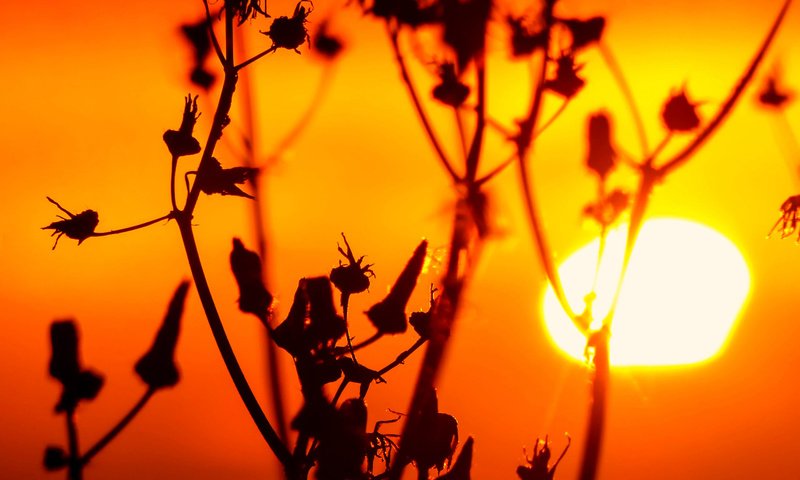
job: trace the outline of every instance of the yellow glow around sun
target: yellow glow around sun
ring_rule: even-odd
[[[610,344],[611,364],[618,366],[677,365],[699,362],[711,358],[723,348],[749,292],[750,284],[749,270],[740,252],[732,242],[711,228],[690,221],[675,219],[654,219],[644,223],[633,255],[612,326]],[[569,302],[576,312],[584,310],[584,296],[591,290],[600,240],[595,240],[568,258],[559,268]],[[544,295],[543,310],[547,330],[555,345],[574,359],[584,361],[585,338],[573,325],[559,305],[550,287]],[[609,232],[604,259],[599,275],[596,300],[593,307],[596,320],[601,320],[608,310],[622,260],[626,228],[620,227]]]

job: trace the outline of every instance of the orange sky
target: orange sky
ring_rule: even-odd
[[[62,478],[42,472],[41,458],[44,445],[65,442],[63,420],[52,413],[59,386],[47,376],[49,322],[71,316],[80,321],[82,362],[107,376],[101,396],[78,411],[82,441],[87,447],[127,410],[144,390],[131,367],[149,345],[174,286],[189,274],[176,227],[158,225],[124,236],[90,239],[80,246],[65,237],[52,252],[52,239],[39,229],[59,213],[44,198],[49,195],[74,212],[98,209],[102,231],[161,216],[169,210],[169,160],[160,137],[165,129],[177,127],[183,95],[193,90],[183,79],[190,59],[175,30],[181,22],[198,18],[201,2],[86,2],[17,4],[0,17],[5,46],[0,81],[0,140],[5,148],[0,193],[4,216],[0,232],[0,316],[5,340],[0,368],[5,394],[0,395],[0,476],[7,478]],[[725,354],[702,366],[662,369],[624,369],[613,372],[600,478],[785,478],[797,468],[800,393],[794,367],[798,334],[796,281],[800,252],[792,241],[763,240],[783,199],[797,191],[782,155],[777,119],[754,107],[752,89],[729,120],[703,151],[655,192],[651,213],[688,218],[715,227],[739,245],[751,267],[752,293]],[[363,311],[382,296],[422,236],[435,248],[448,244],[451,190],[416,120],[380,26],[351,10],[334,24],[344,33],[349,48],[332,73],[326,98],[300,140],[269,172],[267,201],[273,241],[270,268],[280,309],[290,303],[298,277],[326,274],[339,260],[335,245],[344,230],[357,254],[366,254],[377,275],[369,296],[353,299],[352,312]],[[559,451],[567,430],[574,441],[555,478],[576,478],[589,398],[587,371],[549,346],[539,314],[543,280],[521,209],[516,172],[508,170],[490,188],[504,234],[489,244],[468,295],[439,391],[440,409],[458,417],[462,438],[476,437],[474,478],[513,478],[524,447],[548,433]],[[193,291],[177,353],[184,379],[175,389],[158,394],[129,429],[90,465],[86,478],[265,478],[274,464],[228,379]],[[778,2],[664,1],[562,1],[563,15],[608,14],[607,40],[627,74],[653,143],[662,133],[658,113],[669,91],[686,84],[708,119],[751,58],[779,7]],[[589,51],[583,58],[588,86],[537,145],[534,163],[544,219],[557,254],[565,257],[593,236],[577,215],[591,196],[592,183],[582,166],[585,117],[602,107],[613,114],[617,141],[630,153],[638,149],[631,120],[599,55]],[[195,219],[198,242],[232,343],[261,400],[266,404],[261,329],[255,320],[237,313],[235,288],[227,263],[232,236],[252,241],[247,199],[202,198]],[[258,106],[259,150],[266,155],[305,107],[323,72],[322,63],[306,53],[277,52],[251,71]],[[493,38],[489,78],[492,115],[509,123],[527,107],[528,69],[510,61]],[[385,409],[406,410],[419,354],[369,391],[370,422],[388,417]],[[791,10],[761,73],[780,62],[788,84],[800,85],[799,14]],[[363,358],[380,365],[414,342],[412,336],[394,339]],[[207,132],[213,99],[202,97],[199,130]],[[290,13],[290,2],[270,1],[272,14]],[[427,287],[414,295],[411,308],[426,307]],[[356,317],[352,329],[364,338],[372,328]],[[450,135],[449,115],[434,115],[444,135]],[[295,383],[289,384],[292,411],[299,406]],[[507,148],[494,141],[495,158],[505,158]],[[797,126],[797,107],[788,109],[788,120]],[[235,157],[228,148],[218,158],[232,163]],[[436,271],[423,276],[421,286],[436,280]],[[324,6],[309,19],[321,20]],[[549,97],[548,112],[559,105]]]

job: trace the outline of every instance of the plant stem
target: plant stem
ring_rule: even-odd
[[[600,457],[605,421],[605,416],[609,375],[608,340],[607,330],[601,330],[594,335],[594,376],[592,384],[592,402],[590,408],[589,420],[579,480],[595,480]]]
[[[454,183],[458,183],[460,179],[444,151],[437,137],[421,103],[409,73],[403,56],[399,46],[398,37],[399,34],[397,26],[393,26],[387,21],[387,30],[400,72],[404,83],[411,97],[415,109],[433,147],[437,154],[442,165],[448,173]]]
[[[113,235],[120,234],[128,232],[147,227],[156,223],[174,218],[174,212],[170,212],[170,213],[149,221],[139,224],[132,226],[114,230],[102,232],[95,232],[90,236],[95,237],[108,236]]]
[[[396,359],[378,371],[377,376],[379,377],[383,375],[403,363],[408,356],[409,356],[427,341],[428,338],[420,337],[410,348],[398,355]]]
[[[126,427],[136,416],[143,408],[156,391],[156,388],[148,388],[143,395],[125,416],[107,433],[90,448],[84,454],[80,459],[81,465],[86,465]]]
[[[251,389],[236,358],[226,334],[217,310],[205,275],[195,241],[191,224],[191,217],[187,215],[180,215],[177,220],[195,285],[217,346],[234,384],[251,417],[270,448],[287,471],[288,478],[295,478],[296,471],[294,462],[289,451],[270,424]]]
[[[663,177],[664,176],[688,160],[695,151],[708,139],[727,117],[732,110],[763,59],[779,28],[792,1],[786,0],[783,5],[760,48],[741,78],[715,116],[693,140],[682,151],[677,154],[659,169]]]
[[[77,429],[75,421],[75,413],[74,408],[68,408],[65,413],[68,442],[69,459],[68,466],[68,476],[69,480],[82,480],[83,476],[83,465],[81,461]]]

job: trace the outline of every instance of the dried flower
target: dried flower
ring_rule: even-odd
[[[305,288],[309,301],[309,321],[305,330],[312,345],[331,345],[345,334],[347,325],[343,317],[336,312],[330,280],[326,277],[315,277],[306,279]]]
[[[526,455],[526,460],[530,466],[518,466],[517,473],[521,480],[553,480],[556,468],[567,452],[571,444],[571,438],[567,434],[567,445],[553,466],[549,467],[549,462],[551,455],[547,436],[543,442],[537,439],[534,448],[533,457],[528,459]],[[541,450],[538,449],[541,444]]]
[[[525,57],[531,54],[537,49],[544,48],[547,42],[547,31],[533,31],[527,24],[527,20],[523,17],[514,17],[510,15],[506,17],[506,22],[511,31],[511,38],[512,56],[515,58]]]
[[[577,75],[583,65],[575,65],[574,54],[570,51],[562,52],[560,57],[556,59],[556,77],[545,81],[544,88],[548,89],[568,99],[572,98],[584,85],[586,82]]]
[[[233,249],[230,255],[230,265],[239,289],[240,295],[238,301],[241,312],[255,314],[261,321],[266,321],[268,311],[274,299],[264,286],[261,260],[258,254],[245,248],[240,239],[233,238]]]
[[[321,432],[319,439],[317,479],[359,479],[366,478],[363,471],[363,465],[369,446],[366,429],[367,417],[367,407],[362,399],[346,399],[331,417],[327,428]]]
[[[207,169],[201,171],[198,175],[197,182],[199,182],[201,191],[207,194],[215,194],[239,196],[254,199],[254,197],[246,193],[236,186],[254,178],[258,173],[258,169],[251,167],[236,167],[224,169],[216,158],[212,157]]]
[[[163,135],[163,139],[173,157],[177,157],[199,153],[202,150],[198,140],[193,137],[193,130],[197,119],[199,118],[197,102],[197,96],[186,95],[181,124],[178,130],[167,130]]]
[[[787,102],[791,100],[792,93],[784,90],[778,89],[776,76],[771,76],[766,79],[764,87],[759,94],[758,101],[762,106],[779,109],[784,106]]]
[[[266,35],[272,40],[273,44],[270,50],[276,50],[279,48],[291,49],[299,54],[298,47],[307,42],[311,41],[306,27],[307,17],[313,10],[313,8],[306,9],[303,5],[304,1],[311,5],[311,0],[300,0],[296,6],[292,17],[281,16],[273,20],[269,30],[267,32],[261,31],[262,34]]]
[[[179,372],[174,358],[175,350],[180,330],[180,324],[185,301],[189,286],[189,281],[183,281],[178,286],[169,304],[166,315],[150,349],[136,363],[134,369],[138,376],[152,389],[171,387],[177,384],[179,379]]]
[[[192,24],[185,24],[181,26],[181,32],[192,48],[194,59],[194,66],[190,75],[190,79],[192,83],[199,86],[207,91],[213,84],[216,78],[214,74],[206,70],[204,66],[212,51],[212,43],[210,33],[211,25],[209,19],[205,18],[196,23]]]
[[[585,206],[583,210],[584,215],[595,220],[601,225],[607,226],[616,221],[623,212],[627,209],[630,204],[630,195],[620,189],[614,189],[596,202]]]
[[[602,180],[612,170],[615,164],[616,154],[611,142],[611,126],[609,118],[606,114],[601,112],[590,116],[588,124],[588,151],[586,163],[587,167],[596,173]]]
[[[418,335],[422,338],[429,339],[432,333],[432,325],[431,327],[433,311],[436,305],[437,298],[434,293],[438,290],[431,284],[430,293],[430,303],[428,311],[418,311],[411,314],[409,318],[409,323]]]
[[[344,46],[340,38],[330,33],[330,22],[325,19],[320,25],[314,37],[313,44],[313,50],[321,55],[328,60],[333,60],[340,54]]]
[[[94,235],[94,231],[99,222],[99,216],[97,212],[92,210],[86,210],[76,215],[73,214],[64,208],[49,196],[45,198],[55,205],[70,217],[67,218],[57,215],[61,220],[50,223],[48,226],[42,227],[42,229],[50,229],[55,230],[51,236],[58,235],[52,249],[55,249],[60,238],[63,234],[70,238],[78,240],[79,245],[86,239]]]
[[[439,66],[438,73],[441,82],[435,86],[433,90],[433,97],[446,105],[454,107],[460,107],[469,96],[470,90],[468,86],[459,80],[454,63],[445,62]]]
[[[782,203],[780,208],[781,216],[768,233],[768,238],[777,228],[781,235],[780,238],[783,239],[792,235],[798,231],[798,215],[800,211],[800,195],[796,195],[790,197]],[[800,242],[800,235],[798,238],[798,242]]]
[[[685,86],[680,92],[671,96],[666,103],[662,112],[662,117],[667,128],[673,132],[687,132],[693,130],[699,126],[700,122],[696,109],[697,104],[689,101],[686,95]]]
[[[293,301],[286,319],[272,331],[272,338],[278,346],[284,349],[296,359],[306,352],[304,333],[308,306],[308,298],[304,288],[306,280],[301,279],[296,290]]]
[[[600,16],[590,18],[586,20],[576,19],[561,19],[558,21],[570,31],[572,38],[571,50],[575,51],[600,40],[605,26],[605,18]]]
[[[343,232],[342,237],[346,247],[346,251],[337,245],[338,251],[347,259],[348,263],[344,265],[340,262],[338,267],[333,268],[330,273],[330,279],[333,284],[342,294],[342,305],[346,304],[345,296],[362,292],[368,290],[370,283],[370,277],[374,277],[374,273],[371,269],[372,264],[361,265],[365,257],[364,255],[356,259],[348,242]]]
[[[56,406],[56,412],[73,411],[81,400],[91,400],[96,397],[103,385],[103,377],[91,371],[82,369],[79,358],[78,337],[76,325],[72,320],[55,321],[51,325],[50,334],[52,354],[49,366],[50,375],[62,384],[62,394]]]
[[[401,273],[387,296],[380,302],[372,306],[366,313],[369,319],[380,332],[386,334],[404,333],[407,329],[406,306],[423,266],[427,250],[427,241],[423,240],[415,250],[411,258]]]

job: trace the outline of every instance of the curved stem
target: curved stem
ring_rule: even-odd
[[[239,71],[244,68],[268,54],[273,52],[277,50],[277,47],[273,45],[273,46],[265,50],[234,67],[234,71]]]
[[[173,155],[171,159],[170,187],[170,195],[171,203],[173,211],[178,211],[178,208],[176,198],[175,184],[178,156]]]
[[[210,11],[208,0],[203,0],[203,2],[205,9],[209,32],[214,49],[221,64],[225,65],[225,56],[221,48],[213,27],[213,17]]]
[[[228,339],[214,302],[202,265],[193,233],[190,216],[182,216],[177,219],[194,282],[210,327],[220,353],[230,376],[248,412],[268,445],[287,471],[289,478],[295,478],[295,465],[290,453],[277,434],[266,417],[246,379]]]
[[[69,455],[68,460],[68,476],[69,480],[82,480],[83,476],[83,465],[80,459],[80,452],[78,438],[77,427],[75,421],[75,413],[74,408],[68,408],[65,413],[67,433],[68,437],[68,449]]]
[[[170,212],[170,213],[149,221],[139,224],[119,229],[103,232],[95,232],[90,236],[95,237],[107,236],[125,233],[146,227],[162,221],[171,219],[175,216],[174,212]]]
[[[637,106],[628,82],[627,82],[620,66],[616,60],[609,46],[602,41],[598,43],[598,48],[604,61],[615,80],[627,104],[634,122],[641,148],[643,158],[648,156],[649,149],[647,136],[642,118],[641,113]]]
[[[86,465],[126,427],[136,416],[143,408],[156,391],[156,388],[148,388],[143,395],[125,416],[107,433],[90,448],[83,455],[80,460],[81,464]]]
[[[745,88],[753,77],[756,70],[760,64],[775,36],[784,18],[790,4],[792,0],[785,1],[763,43],[759,50],[744,73],[738,84],[733,89],[728,98],[714,117],[698,135],[688,145],[665,164],[659,168],[660,172],[664,176],[687,161],[691,156],[715,131],[727,117],[732,110]]]
[[[387,30],[396,59],[403,81],[406,86],[418,115],[432,145],[437,154],[440,161],[454,183],[458,183],[460,179],[444,151],[437,137],[423,108],[409,73],[403,56],[399,46],[398,37],[399,33],[397,27],[393,27],[387,22]]]

